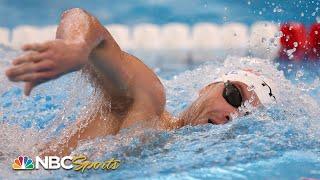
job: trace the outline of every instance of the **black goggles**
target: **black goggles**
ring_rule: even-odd
[[[229,81],[225,82],[224,81],[224,86],[223,95],[224,99],[232,106],[236,108],[240,107],[242,103],[242,96],[239,89],[233,84]]]

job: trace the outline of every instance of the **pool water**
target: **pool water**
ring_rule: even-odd
[[[53,171],[13,171],[11,167],[12,161],[19,155],[37,155],[36,145],[40,142],[46,142],[58,136],[82,114],[86,113],[85,108],[96,100],[93,89],[80,72],[69,74],[54,81],[42,85],[35,89],[30,97],[23,96],[23,85],[10,82],[4,77],[4,70],[10,65],[10,61],[22,52],[0,46],[0,179],[41,179],[45,177],[52,179],[68,178],[115,179],[281,179],[320,178],[320,62],[297,62],[259,59],[252,57],[243,57],[235,56],[204,63],[197,62],[187,63],[173,59],[169,52],[162,53],[159,57],[152,52],[129,52],[140,57],[148,57],[143,59],[159,76],[166,89],[167,97],[166,108],[177,117],[196,97],[199,89],[211,82],[221,73],[244,67],[260,70],[264,75],[273,79],[281,89],[281,95],[277,104],[266,108],[257,110],[248,116],[236,118],[226,125],[215,126],[210,124],[192,127],[188,126],[173,131],[163,132],[137,127],[121,131],[118,135],[106,137],[83,143],[73,152],[87,155],[92,160],[103,161],[112,157],[120,159],[122,164],[118,170],[108,172],[92,170],[84,173],[63,170]],[[0,16],[0,26],[13,29],[21,25],[46,26],[58,23],[59,15],[68,8],[78,7],[86,9],[101,20],[102,24],[121,24],[131,27],[141,23],[164,25],[174,22],[182,23],[191,27],[198,23],[205,22],[221,24],[236,22],[249,26],[259,21],[270,21],[277,24],[289,21],[296,21],[309,25],[319,20],[319,0],[304,0],[284,1],[270,0],[266,1],[202,0],[197,1],[191,0],[138,0],[133,3],[129,0],[113,1],[115,0],[41,1],[2,0],[0,4]]]
[[[129,178],[138,179],[209,179],[213,178],[226,179],[298,179],[304,177],[320,178],[320,114],[319,110],[320,102],[320,94],[319,63],[295,63],[265,60],[248,57],[228,57],[224,61],[208,62],[191,66],[185,65],[183,70],[173,71],[169,60],[160,69],[151,61],[144,61],[157,72],[166,88],[167,98],[167,109],[176,116],[195,99],[200,88],[217,78],[218,74],[234,69],[246,67],[261,70],[264,75],[274,79],[282,90],[277,104],[265,109],[259,109],[249,116],[237,118],[228,124],[215,126],[210,124],[192,127],[188,126],[173,131],[163,132],[136,127],[132,129],[123,130],[120,134],[81,143],[74,153],[87,154],[91,160],[104,160],[113,157],[121,159],[121,165],[119,169],[110,172],[90,170],[84,173],[63,170],[49,171],[14,172],[11,168],[11,164],[14,158],[21,154],[27,155],[31,151],[36,154],[34,147],[38,141],[47,141],[51,138],[58,137],[65,127],[70,123],[74,121],[88,103],[92,101],[92,88],[81,73],[73,73],[52,82],[44,84],[37,88],[30,97],[24,97],[21,85],[10,82],[1,74],[0,101],[0,153],[0,178],[8,177],[17,178],[38,178],[42,177],[55,178],[67,177],[72,178],[106,178],[125,179]],[[8,66],[11,58],[22,52],[1,48],[0,56],[3,60],[0,67],[1,73]]]
[[[227,0],[140,0],[133,1],[127,0],[116,1],[112,0],[93,0],[63,1],[11,0],[2,0],[0,3],[0,16],[5,18],[0,18],[0,26],[11,28],[21,25],[45,26],[58,23],[61,13],[68,9],[76,7],[83,8],[95,15],[103,24],[112,24],[110,23],[122,24],[131,26],[143,23],[148,23],[162,25],[172,22],[176,22],[193,25],[199,22],[207,22],[221,24],[232,22],[238,22],[250,25],[258,21],[272,21],[278,23],[293,21],[302,22],[308,25],[315,22],[319,15],[319,0],[293,0],[289,1],[269,0],[260,1],[250,0],[241,1]]]

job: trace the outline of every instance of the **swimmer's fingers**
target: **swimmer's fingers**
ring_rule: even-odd
[[[27,44],[23,46],[22,45],[22,50],[26,51],[30,51],[31,50],[41,52],[47,50],[49,47],[49,43],[34,43],[30,44]]]
[[[41,60],[46,57],[46,54],[33,51],[29,53],[28,53],[13,60],[13,65],[17,65],[28,62],[37,62]]]
[[[17,77],[16,78],[15,80],[17,81],[32,82],[45,82],[49,80],[53,79],[55,78],[54,74],[55,75],[53,71],[49,71],[47,72],[36,72],[24,74]]]
[[[37,84],[34,82],[27,82],[26,84],[25,82],[24,94],[27,96],[29,96],[32,90]]]
[[[45,60],[37,63],[26,63],[19,65],[15,66],[11,68],[6,71],[6,75],[8,76],[11,81],[27,81],[25,80],[20,78],[25,76],[22,75],[24,75],[33,74],[40,71],[43,72],[53,69],[54,64],[49,60]]]
[[[21,65],[15,66],[7,70],[6,73],[7,77],[12,81],[19,81],[15,78],[18,76],[22,74],[31,72],[34,67],[33,63],[25,63],[27,64],[23,64]]]

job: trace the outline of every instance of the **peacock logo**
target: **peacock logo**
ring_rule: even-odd
[[[27,156],[20,156],[18,157],[17,157],[14,161],[12,165],[12,168],[15,170],[33,170],[34,168],[34,164],[32,159]]]

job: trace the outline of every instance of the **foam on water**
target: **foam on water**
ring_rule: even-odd
[[[74,73],[38,87],[29,98],[23,97],[21,86],[9,82],[1,75],[0,123],[0,158],[3,163],[0,164],[0,177],[12,176],[18,174],[28,178],[44,175],[54,178],[61,178],[66,176],[72,178],[84,177],[97,178],[115,178],[119,179],[149,177],[157,179],[184,178],[230,178],[244,179],[252,177],[259,177],[263,179],[270,177],[287,177],[288,179],[304,177],[320,177],[319,166],[320,158],[320,124],[319,99],[315,98],[311,92],[301,87],[307,87],[309,83],[303,80],[300,73],[297,86],[285,78],[283,71],[279,71],[273,63],[267,60],[243,57],[228,57],[224,63],[214,62],[206,63],[193,70],[186,71],[169,78],[162,78],[167,94],[167,109],[176,116],[197,97],[197,92],[204,86],[210,83],[222,73],[235,69],[244,68],[253,68],[275,81],[282,90],[282,95],[279,99],[279,103],[271,107],[258,110],[248,116],[238,118],[227,124],[218,126],[206,125],[192,127],[188,126],[174,131],[162,132],[138,127],[121,131],[118,135],[101,138],[88,142],[84,142],[76,149],[74,153],[86,153],[91,159],[104,160],[113,157],[120,159],[122,164],[118,170],[110,172],[96,171],[89,171],[81,175],[77,172],[60,170],[54,173],[47,171],[19,172],[13,172],[10,168],[12,160],[22,153],[28,155],[37,153],[33,146],[40,141],[46,141],[47,137],[57,137],[69,123],[73,122],[88,103],[93,92],[91,86],[81,77],[80,73]],[[20,53],[7,49],[1,51],[0,55],[4,60],[0,66],[1,74],[12,57]],[[314,90],[319,90],[320,86],[317,79],[312,82]],[[166,71],[160,71],[160,77],[166,76]]]

